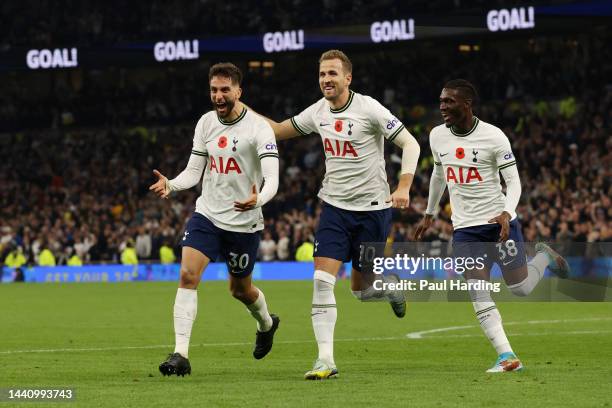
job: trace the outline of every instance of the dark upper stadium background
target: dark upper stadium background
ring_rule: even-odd
[[[280,121],[298,113],[320,97],[317,81],[318,54],[332,47],[347,51],[354,65],[352,90],[375,97],[399,117],[421,145],[421,157],[411,195],[411,210],[394,213],[393,241],[409,241],[426,204],[432,162],[428,140],[429,129],[442,122],[436,105],[444,81],[460,77],[474,82],[481,96],[475,114],[503,129],[512,142],[524,190],[518,209],[526,241],[608,241],[612,238],[611,177],[612,66],[610,26],[611,2],[538,1],[534,2],[496,1],[290,1],[177,2],[152,0],[94,3],[73,1],[1,2],[0,36],[0,260],[19,245],[29,264],[36,265],[39,252],[47,246],[61,265],[75,252],[86,263],[117,263],[124,245],[134,241],[141,261],[156,260],[165,241],[176,250],[185,222],[193,211],[199,187],[176,195],[172,200],[160,200],[148,191],[154,167],[171,177],[183,170],[189,155],[195,123],[210,107],[207,76],[210,65],[223,60],[235,62],[245,73],[242,100],[261,113]],[[320,137],[313,135],[280,143],[281,171],[279,193],[264,209],[266,219],[264,260],[295,259],[296,248],[312,237],[320,207],[316,196],[325,167]],[[452,233],[448,196],[444,197],[439,218],[426,239],[448,241]],[[393,188],[401,165],[397,147],[387,145],[387,174]],[[512,23],[512,9],[522,10],[517,24]],[[490,9],[498,11],[496,21],[487,18]]]

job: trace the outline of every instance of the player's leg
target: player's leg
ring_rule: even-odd
[[[257,329],[255,345],[253,352],[254,358],[260,359],[266,356],[272,348],[274,335],[279,326],[280,320],[278,316],[269,313],[264,293],[258,288],[252,284],[250,272],[247,276],[241,277],[230,274],[230,289],[232,296],[244,304],[249,312],[257,322]]]
[[[256,340],[253,355],[256,359],[260,359],[267,355],[272,348],[274,335],[279,325],[280,319],[275,315],[269,313],[264,293],[252,283],[251,277],[260,240],[259,233],[247,233],[225,232],[223,242],[224,252],[229,272],[229,285],[232,296],[244,304],[257,323],[257,329]]]
[[[358,299],[363,301],[376,300],[385,298],[385,291],[381,290],[376,290],[374,287],[374,282],[375,278],[373,273],[364,272],[353,267],[351,271],[351,290],[353,295]]]
[[[343,262],[333,258],[318,256],[314,258],[315,273],[314,273],[311,318],[314,332],[318,347],[318,357],[312,370],[308,371],[305,375],[305,379],[326,379],[338,376],[338,371],[335,364],[333,352],[334,331],[337,318],[337,311],[334,290],[337,275]]]
[[[187,225],[185,235],[182,242],[182,253],[179,283],[175,299],[173,313],[175,337],[175,351],[158,367],[163,375],[183,375],[192,373],[188,358],[188,353],[190,338],[194,321],[196,317],[198,304],[197,289],[202,274],[211,259],[216,259],[219,248],[219,237],[217,229],[210,221],[196,212]]]
[[[344,261],[348,261],[350,249],[349,244],[350,235],[346,225],[346,211],[324,203],[322,207],[318,228],[315,235],[313,290],[311,316],[313,328],[318,347],[318,356],[313,368],[305,374],[305,379],[325,379],[337,376],[338,372],[335,364],[333,352],[333,342],[335,325],[337,318],[337,311],[334,290],[337,275]]]
[[[406,311],[406,300],[405,293],[400,290],[392,290],[388,289],[380,290],[375,290],[373,283],[375,279],[371,272],[364,272],[352,267],[351,278],[351,289],[354,296],[361,301],[366,301],[384,299],[389,302],[394,313],[399,318],[404,318]],[[376,277],[376,279],[380,279],[384,283],[399,283],[399,277],[395,274],[383,274]]]
[[[372,271],[362,271],[362,259],[366,254],[365,243],[379,243],[384,246],[390,231],[391,223],[391,209],[363,212],[355,214],[354,237],[351,241],[351,256],[353,268],[351,275],[351,288],[354,296],[359,299],[365,301],[384,297],[390,304],[396,316],[400,318],[405,317],[406,307],[406,301],[404,292],[400,290],[389,290],[377,291],[374,287],[372,282],[376,279],[382,279],[384,283],[397,283],[400,279],[395,275],[381,275],[375,277]]]
[[[569,267],[565,259],[544,243],[538,243],[535,247],[536,253],[532,259],[526,262],[523,238],[519,222],[515,220],[510,223],[510,232],[509,239],[502,243],[497,243],[497,252],[498,262],[502,270],[505,282],[510,290],[517,296],[526,296],[530,294],[542,278],[547,267],[559,276],[563,278],[567,277],[569,271]]]
[[[186,357],[188,356],[188,350],[190,337],[193,324],[197,314],[197,287],[199,283],[203,272],[210,260],[205,254],[196,249],[190,247],[184,246],[182,250],[182,258],[181,262],[179,286],[175,300],[174,311],[174,322],[176,338],[176,346],[175,351]]]
[[[191,373],[191,368],[188,359],[188,352],[191,333],[192,329],[197,313],[197,286],[201,278],[201,274],[210,261],[208,257],[194,248],[183,246],[182,253],[179,287],[176,294],[173,312],[175,339],[175,351],[159,366],[160,372],[164,375],[172,375],[174,374],[183,376]]]
[[[497,353],[498,358],[494,365],[488,372],[496,372],[511,371],[521,369],[522,365],[514,353],[504,330],[502,319],[496,304],[492,299],[490,291],[486,289],[477,290],[471,289],[469,293],[477,319],[484,333]],[[473,271],[466,272],[466,277],[469,283],[473,285],[480,281],[490,281],[490,268]]]
[[[491,296],[490,289],[470,289],[469,293],[476,316],[481,328],[498,355],[498,359],[489,372],[510,371],[522,368],[511,347],[503,326],[501,314]],[[490,272],[492,264],[490,246],[496,236],[494,226],[478,226],[456,230],[453,235],[453,256],[458,257],[468,257],[473,258],[482,257],[486,259],[483,268],[476,268],[465,272],[465,277],[471,288],[475,288],[479,281],[490,282]]]

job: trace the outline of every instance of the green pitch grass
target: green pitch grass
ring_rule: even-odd
[[[611,405],[612,303],[504,303],[499,305],[511,343],[526,366],[524,373],[485,374],[497,357],[477,325],[471,303],[411,303],[406,318],[397,320],[386,303],[360,303],[351,296],[347,281],[339,282],[336,292],[339,318],[336,328],[336,360],[340,373],[339,379],[310,383],[302,379],[317,355],[310,320],[311,282],[260,282],[272,312],[279,314],[281,322],[273,350],[265,359],[256,362],[251,355],[256,325],[244,307],[230,296],[225,282],[205,282],[199,290],[199,308],[190,351],[192,376],[163,378],[157,368],[173,345],[172,312],[176,284],[172,283],[79,284],[20,284],[0,285],[0,387],[74,387],[77,401],[43,406],[116,407],[281,407],[394,406],[439,407],[443,406],[598,407]],[[0,407],[25,405],[4,402]],[[439,328],[436,332],[414,334]]]

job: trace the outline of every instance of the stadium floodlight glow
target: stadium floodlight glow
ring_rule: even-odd
[[[159,62],[181,60],[194,60],[199,58],[199,43],[197,39],[193,40],[158,42],[154,45],[154,54],[155,60]]]
[[[490,10],[487,15],[487,26],[489,30],[493,32],[500,31],[504,31],[520,29],[530,29],[535,27],[535,18],[534,7],[519,7],[521,8],[499,9]]]
[[[72,48],[70,49],[65,48],[61,49],[32,49],[27,52],[26,59],[27,66],[31,69],[69,68],[78,66],[78,55],[77,48]]]
[[[414,27],[414,20],[410,19],[406,20],[402,19],[403,20],[398,20],[375,22],[371,24],[370,31],[371,38],[374,43],[397,41],[411,40],[415,38]]]
[[[263,45],[265,52],[269,53],[278,52],[300,50],[304,49],[304,30],[289,30],[291,31],[277,32],[269,32],[264,34],[263,39]]]

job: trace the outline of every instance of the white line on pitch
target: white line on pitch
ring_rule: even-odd
[[[427,334],[480,327],[476,325],[470,326],[454,326],[409,333],[404,336],[378,337],[342,338],[334,340],[337,342],[376,341],[386,341],[412,339],[438,339],[462,337],[480,337],[483,333],[473,334],[436,336],[428,337],[423,336]],[[175,345],[165,344],[167,345],[130,346],[108,347],[72,348],[40,349],[20,350],[10,350],[0,351],[0,355],[5,354],[48,353],[77,352],[109,351],[130,350],[163,349],[172,349]],[[558,319],[560,320],[536,320],[520,322],[509,322],[503,324],[505,325],[536,324],[548,324],[572,322],[595,321],[612,320],[612,318]],[[583,334],[596,334],[611,333],[611,330],[598,331],[586,331],[561,331],[538,333],[507,333],[511,336],[536,336],[562,334],[568,334],[572,335]],[[216,347],[239,346],[249,346],[253,344],[252,342],[226,342],[224,343],[208,343],[192,344],[191,347]],[[275,344],[302,344],[313,343],[314,339],[307,340],[294,340],[276,341]]]
[[[597,321],[612,320],[612,318],[604,317],[595,317],[593,318],[569,319],[543,320],[517,321],[515,322],[504,322],[503,326],[518,325],[523,325],[528,324],[532,325],[541,324],[546,324],[565,323],[576,322]],[[452,326],[433,329],[409,333],[405,336],[410,339],[420,339],[424,337],[424,335],[443,332],[461,330],[480,327],[477,325],[465,325],[461,326]],[[451,337],[451,335],[447,335],[446,337]]]

